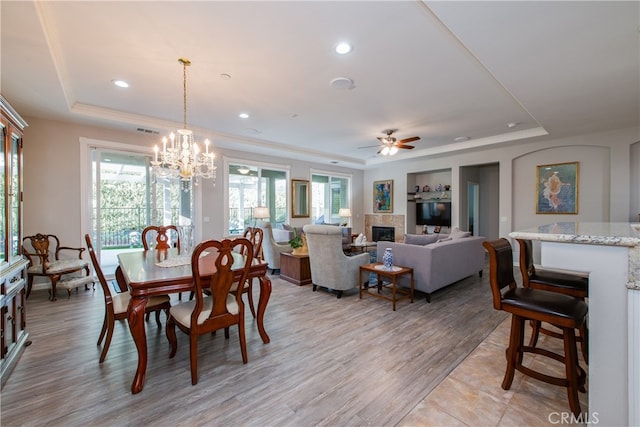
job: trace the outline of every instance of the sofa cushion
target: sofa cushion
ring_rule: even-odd
[[[292,226],[288,224],[284,224],[284,222],[281,226],[281,228],[285,230],[292,231],[294,230]]]
[[[466,232],[461,230],[457,227],[451,230],[450,237],[453,240],[461,238],[463,238],[471,236],[471,232],[466,231]]]
[[[429,235],[409,234],[405,234],[404,239],[404,244],[421,245],[425,245],[433,243],[437,241],[438,235],[433,234]]]

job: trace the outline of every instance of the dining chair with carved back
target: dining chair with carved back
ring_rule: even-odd
[[[152,225],[144,228],[142,234],[142,242],[145,250],[153,249],[160,250],[165,250],[170,248],[174,242],[176,246],[180,250],[180,238],[177,226],[173,225],[158,226]]]
[[[243,237],[251,242],[253,246],[253,258],[262,261],[262,243],[264,234],[262,229],[257,227],[249,227],[243,232]],[[256,318],[256,313],[253,298],[253,278],[248,278],[242,289],[242,293],[246,293],[249,304],[249,307],[253,317]],[[237,292],[237,287],[240,285],[235,285],[231,292]],[[246,253],[241,253],[246,256]]]
[[[90,275],[89,262],[81,258],[85,249],[81,247],[75,247],[61,246],[59,238],[54,234],[37,234],[23,237],[22,251],[31,264],[27,270],[27,284],[26,297],[29,298],[35,277],[46,277],[51,283],[51,301],[56,301],[56,286],[66,284],[70,295],[71,286],[78,286],[84,284],[86,289],[89,283],[93,283],[95,278]]]
[[[129,290],[118,293],[112,293],[101,267],[94,250],[90,236],[86,233],[85,238],[88,251],[96,274],[103,290],[105,303],[105,315],[100,335],[97,344],[100,345],[105,338],[103,349],[100,356],[99,363],[104,361],[108,352],[115,326],[115,320],[126,320],[128,315],[127,311],[130,298]],[[147,313],[156,312],[156,321],[159,327],[161,327],[159,315],[160,311],[164,310],[168,317],[170,307],[171,307],[168,295],[150,297],[145,310]],[[120,273],[116,272],[116,279],[121,290],[123,286],[122,282],[124,278],[120,269]]]
[[[175,245],[180,251],[181,245],[180,234],[177,226],[173,225],[158,226],[152,225],[144,228],[141,237],[144,249],[167,250]],[[178,295],[179,300],[183,299],[180,292]],[[149,314],[147,314],[147,320],[149,320]]]
[[[253,260],[253,244],[245,238],[237,239],[211,240],[205,241],[196,246],[191,259],[192,274],[195,287],[194,299],[187,302],[178,303],[172,306],[166,328],[166,333],[170,348],[170,359],[175,356],[177,349],[176,327],[189,336],[191,376],[192,386],[198,383],[197,363],[198,353],[198,336],[225,329],[225,338],[229,339],[229,327],[237,324],[243,364],[248,362],[247,355],[244,320],[244,304],[242,300],[242,292],[231,293],[234,283],[245,283]],[[215,264],[214,273],[202,278],[200,263],[210,266]],[[207,256],[200,257],[207,251]],[[209,295],[203,291],[208,290]]]

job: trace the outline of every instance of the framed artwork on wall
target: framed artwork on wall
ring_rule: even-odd
[[[383,180],[381,181],[374,181],[373,186],[373,212],[378,213],[393,213],[393,180]]]
[[[579,162],[557,163],[556,164],[540,165],[536,167],[536,214],[578,214],[578,186],[579,166]]]

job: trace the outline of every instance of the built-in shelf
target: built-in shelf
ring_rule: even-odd
[[[439,191],[441,192],[433,191],[428,192],[408,193],[411,197],[412,195],[414,201],[427,200],[449,200],[450,202],[451,196],[451,191]],[[411,198],[408,199],[411,201]]]

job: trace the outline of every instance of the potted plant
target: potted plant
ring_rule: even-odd
[[[293,234],[293,238],[288,242],[293,249],[292,253],[298,255],[307,254],[308,252],[305,237],[303,232],[298,235],[296,230],[294,227]]]

